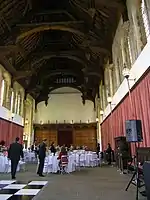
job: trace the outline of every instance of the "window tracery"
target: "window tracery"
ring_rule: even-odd
[[[21,97],[20,93],[18,93],[17,98],[17,114],[19,115],[20,114],[21,104]]]
[[[14,104],[14,91],[12,89],[11,94],[11,98],[10,107],[10,111],[13,112]]]
[[[130,35],[129,33],[127,40],[128,44],[129,54],[131,64],[132,66],[133,60],[132,53],[132,49],[130,39]]]
[[[18,93],[16,91],[15,98],[14,111],[14,113],[18,114],[17,113],[17,108],[18,100],[17,96],[18,98]]]
[[[145,29],[146,37],[148,38],[150,35],[150,28],[148,16],[148,12],[146,2],[147,1],[143,0],[141,2],[141,9],[143,21]]]
[[[0,101],[0,105],[3,106],[5,95],[5,80],[3,78],[1,85],[1,91],[0,95],[1,93]]]

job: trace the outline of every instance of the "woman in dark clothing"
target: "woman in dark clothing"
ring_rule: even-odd
[[[107,155],[108,166],[109,165],[111,165],[111,157],[112,149],[110,143],[108,143],[108,147],[106,151]]]
[[[54,143],[53,141],[50,147],[51,154],[52,153],[54,153],[55,156],[56,150],[56,149],[54,145]]]

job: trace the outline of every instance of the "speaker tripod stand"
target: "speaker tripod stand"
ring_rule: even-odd
[[[138,158],[137,160],[138,156],[138,155],[136,143],[135,144],[135,150],[136,154],[134,158],[134,164],[135,162],[134,168],[135,170],[125,190],[126,192],[132,183],[134,185],[136,186],[136,200],[138,200],[139,189],[140,183],[139,177],[138,164]],[[135,181],[134,183],[132,182]]]

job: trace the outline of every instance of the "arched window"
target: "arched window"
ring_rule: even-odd
[[[141,5],[142,16],[145,29],[146,37],[148,38],[150,35],[150,29],[148,15],[148,9],[146,3],[146,1],[144,0],[142,0]]]
[[[132,51],[132,46],[130,36],[130,34],[129,34],[127,39],[129,52],[129,56],[131,64],[132,66],[133,62],[133,58]]]
[[[0,95],[1,93],[0,100],[0,105],[3,106],[4,99],[5,89],[5,80],[3,78],[1,86],[1,91]]]
[[[21,97],[20,92],[17,96],[17,114],[20,114],[21,102]]]
[[[11,94],[11,100],[10,111],[13,112],[14,104],[14,91],[12,91]]]

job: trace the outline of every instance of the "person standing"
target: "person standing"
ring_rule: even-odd
[[[108,166],[109,165],[111,165],[112,158],[111,154],[112,156],[112,149],[110,143],[108,143],[108,146],[106,151],[107,155]]]
[[[100,148],[100,144],[98,142],[96,150],[98,156],[99,158]]]
[[[21,156],[23,160],[24,156],[23,151],[23,146],[19,143],[19,139],[20,141],[19,137],[17,137],[14,143],[11,144],[9,149],[8,152],[8,159],[12,160],[11,161],[11,173],[12,179],[13,179],[17,178],[15,177],[17,168],[20,158]]]
[[[45,138],[41,144],[40,144],[38,153],[39,159],[39,164],[37,173],[40,177],[44,177],[43,173],[44,163],[46,155],[46,145],[47,147],[46,143],[47,141]]]
[[[56,149],[54,145],[54,143],[53,141],[50,147],[51,154],[52,152],[55,156],[56,150]]]

